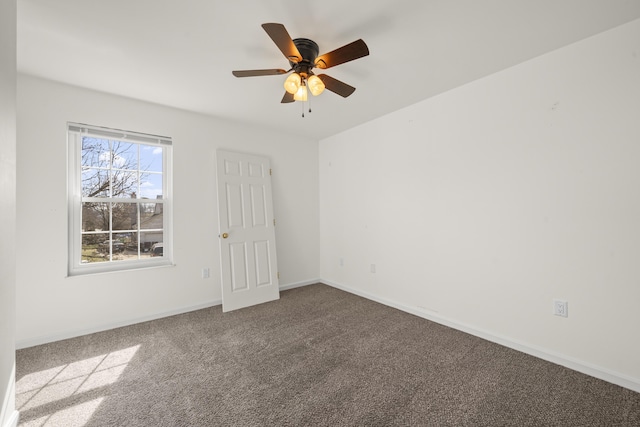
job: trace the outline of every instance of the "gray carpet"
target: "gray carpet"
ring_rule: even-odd
[[[640,426],[640,394],[628,390],[324,285],[319,284],[282,292],[280,301],[223,314],[220,306],[17,351],[17,405],[21,413],[21,426],[422,426]]]

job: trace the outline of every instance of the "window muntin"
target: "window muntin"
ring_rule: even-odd
[[[127,269],[171,263],[171,203],[170,192],[171,140],[167,138],[69,123],[68,129],[69,143],[69,199],[70,215],[69,274],[76,274]]]

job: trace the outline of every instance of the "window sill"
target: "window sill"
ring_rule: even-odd
[[[148,270],[177,267],[172,261],[162,262],[145,264],[141,264],[122,266],[118,266],[118,268],[111,267],[107,268],[98,266],[98,267],[92,266],[88,268],[78,268],[68,272],[66,278],[82,277],[118,273],[123,273],[142,270]]]

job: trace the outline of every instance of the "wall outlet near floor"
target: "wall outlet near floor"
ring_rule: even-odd
[[[375,264],[371,264],[370,268],[370,272],[372,273],[376,273],[376,266]]]
[[[202,279],[206,279],[210,277],[210,269],[208,268],[203,268],[202,271]]]
[[[340,267],[343,267],[344,265],[344,260],[345,259],[341,258],[340,257],[339,262]]]
[[[553,314],[559,316],[564,317],[568,317],[568,302],[564,300],[554,299],[553,302]]]

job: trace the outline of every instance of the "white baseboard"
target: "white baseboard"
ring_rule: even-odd
[[[11,372],[7,379],[7,383],[4,384],[5,388],[3,396],[3,400],[0,404],[0,427],[17,427],[19,418],[19,413],[16,409],[15,403],[16,387],[16,370],[15,359],[12,366]]]
[[[72,330],[50,335],[29,339],[16,341],[16,349],[21,349],[48,343],[108,330],[171,316],[207,308],[222,304],[221,300],[212,300],[207,302],[195,305],[175,309],[145,316],[129,319],[88,328]]]
[[[568,368],[640,393],[640,379],[633,378],[589,363],[560,354],[550,350],[518,341],[450,319],[446,318],[435,313],[404,305],[397,302],[326,280],[321,279],[319,282],[382,304],[426,319],[507,347]]]
[[[3,427],[16,427],[18,426],[19,418],[19,412],[15,409],[13,412],[6,421]]]
[[[310,279],[312,280],[308,280],[289,284],[284,285],[280,285],[280,291],[283,291],[296,288],[310,285],[314,284],[321,283],[320,279]]]
[[[151,315],[129,319],[88,328],[71,330],[51,335],[48,335],[30,339],[16,341],[16,349],[21,349],[80,336],[144,322],[198,310],[222,304],[222,300],[213,300],[204,303],[186,307],[179,308]],[[281,291],[309,285],[319,283],[320,279],[311,279],[305,281],[297,282],[279,286],[280,291]]]

